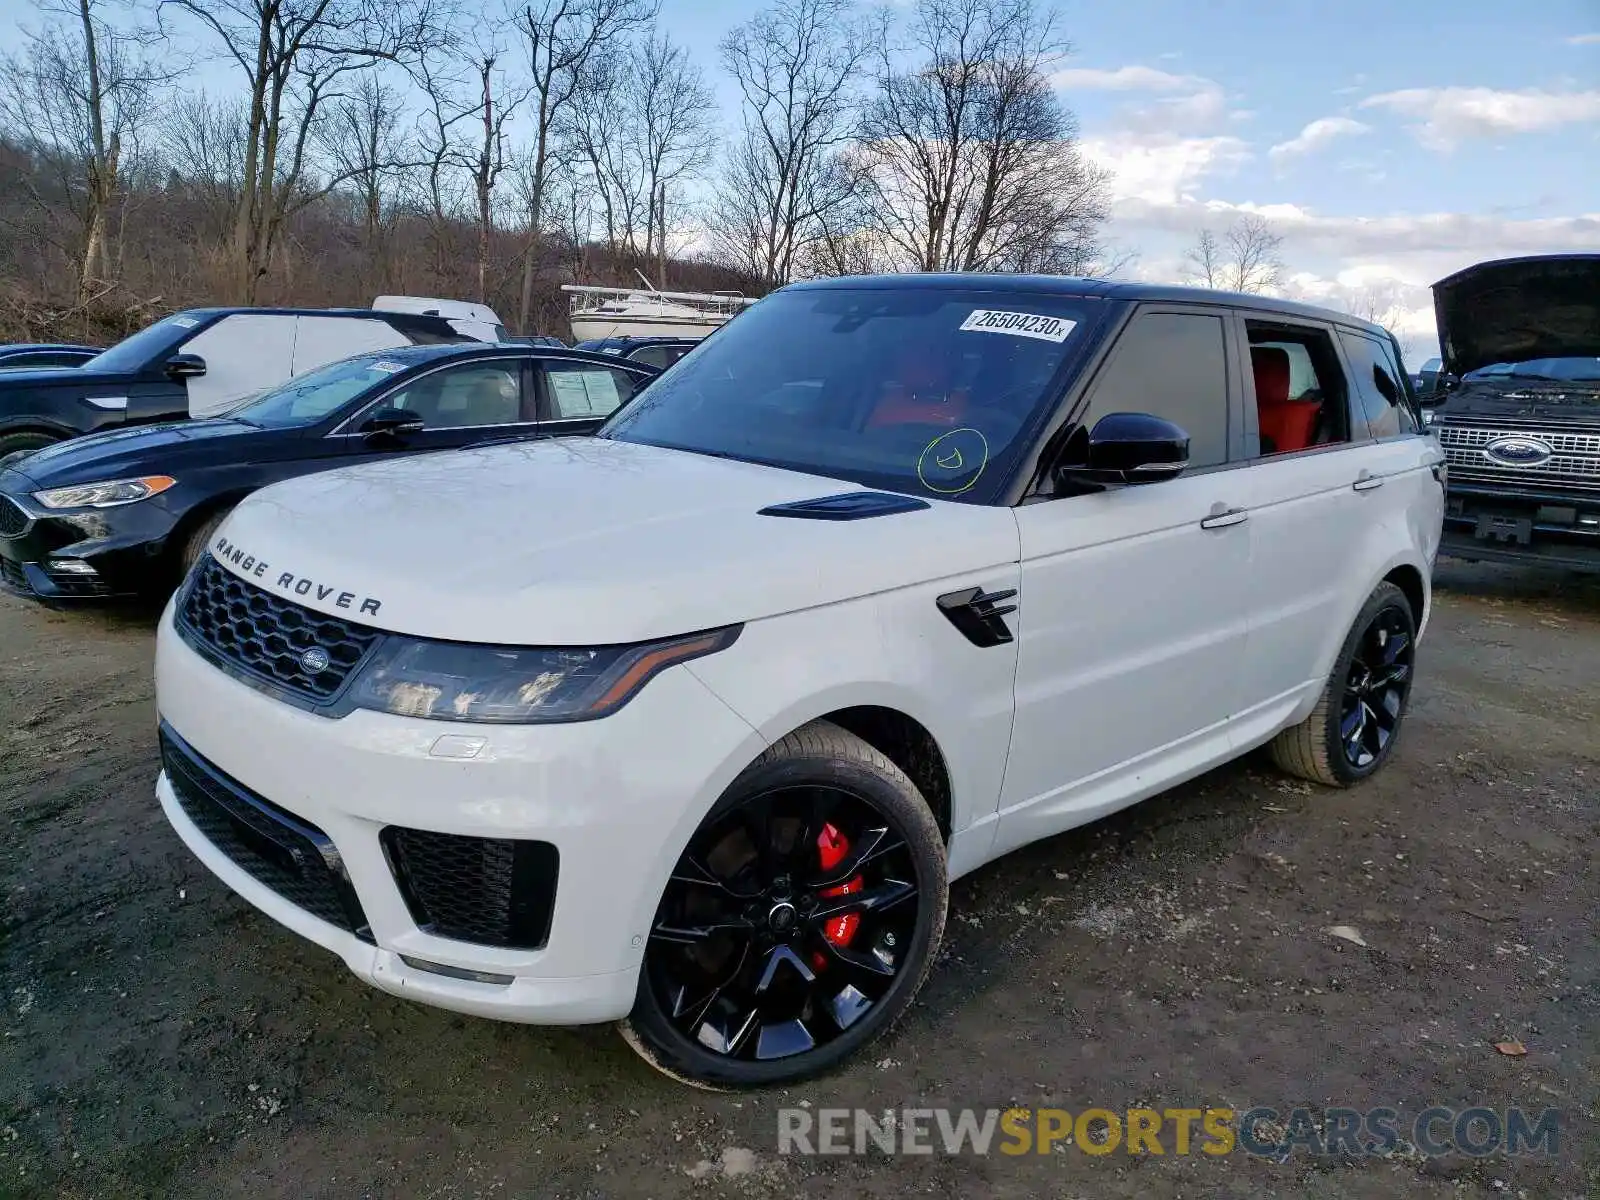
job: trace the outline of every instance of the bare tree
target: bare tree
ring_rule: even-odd
[[[347,77],[379,60],[401,61],[422,51],[439,37],[430,0],[159,0],[163,10],[175,9],[196,20],[243,76],[249,103],[245,159],[238,202],[229,242],[235,299],[247,304],[255,301],[260,279],[267,273],[275,243],[288,217],[344,181],[337,171],[313,182],[308,154],[325,107],[343,96]]]
[[[871,223],[907,267],[927,271],[1021,270],[1078,273],[1100,257],[1099,232],[1109,217],[1105,172],[1088,161],[1078,147],[1076,122],[1049,84],[1048,69],[1069,51],[1052,11],[1029,0],[920,0],[909,21],[909,45],[896,45],[888,35],[878,39],[877,94],[863,121],[861,139],[873,196]]]
[[[0,59],[0,129],[26,143],[37,145],[68,169],[62,183],[75,219],[74,256],[80,304],[94,286],[112,275],[108,230],[126,164],[136,147],[138,133],[152,109],[155,90],[166,77],[147,52],[142,35],[115,27],[104,19],[101,0],[70,0],[61,7],[45,6],[40,10],[59,19],[42,30],[24,32],[20,51]]]
[[[352,93],[334,104],[320,136],[321,149],[334,175],[343,177],[351,187],[359,203],[363,229],[363,246],[376,261],[374,278],[385,286],[389,277],[388,233],[397,208],[396,197],[401,173],[409,164],[401,124],[405,111],[401,96],[374,73],[362,75]]]
[[[1284,266],[1281,255],[1282,239],[1267,220],[1255,214],[1248,213],[1240,216],[1229,226],[1220,239],[1208,229],[1200,231],[1195,243],[1186,253],[1185,275],[1202,286],[1243,293],[1262,293],[1277,287],[1282,281]]]
[[[1272,289],[1281,282],[1284,266],[1281,256],[1282,238],[1263,217],[1248,213],[1234,222],[1224,237],[1231,266],[1227,284],[1231,291],[1259,293]]]
[[[473,144],[466,165],[475,197],[478,234],[477,263],[478,300],[487,302],[489,294],[490,245],[494,227],[494,191],[507,166],[506,147],[506,125],[533,92],[532,87],[509,82],[500,68],[501,52],[497,49],[478,48],[473,59],[476,87],[475,104],[469,112],[474,130]]]
[[[1417,350],[1417,337],[1404,329],[1404,323],[1409,314],[1409,307],[1404,301],[1402,285],[1394,281],[1371,283],[1347,295],[1342,305],[1351,314],[1383,327],[1393,335],[1400,347],[1402,358],[1409,361]]]
[[[701,69],[690,61],[686,48],[674,44],[666,34],[651,35],[633,48],[629,61],[626,111],[635,128],[641,166],[639,182],[647,202],[644,252],[663,264],[668,252],[668,215],[666,190],[707,167],[716,145],[716,103]],[[665,277],[656,279],[657,286],[666,286]]]
[[[518,325],[525,328],[531,313],[539,237],[544,217],[545,194],[557,156],[552,137],[578,94],[587,66],[606,48],[651,24],[657,13],[657,0],[528,0],[507,9],[526,46],[531,89],[531,146],[522,171],[525,198],[530,216],[528,242],[524,255]]]
[[[1202,229],[1197,236],[1195,244],[1185,253],[1184,275],[1200,286],[1211,289],[1222,289],[1226,267],[1223,250],[1215,234],[1209,229]]]
[[[732,145],[714,203],[711,234],[722,256],[770,287],[791,279],[806,248],[823,235],[828,219],[855,196],[858,180],[841,153],[850,140],[858,105],[856,86],[871,41],[851,0],[780,0],[726,36],[721,45],[722,65],[735,80],[742,95],[742,129]]]

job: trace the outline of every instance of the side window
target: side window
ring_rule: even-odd
[[[1258,419],[1260,456],[1291,453],[1351,441],[1348,388],[1329,333],[1325,330],[1246,321],[1250,349],[1251,379]]]
[[[1106,370],[1095,385],[1082,424],[1088,428],[1106,414],[1116,412],[1144,412],[1170,420],[1190,434],[1190,468],[1214,466],[1228,461],[1228,428],[1227,372],[1223,322],[1219,316],[1200,314],[1150,313],[1137,317],[1121,337]]]
[[[1412,410],[1404,379],[1391,346],[1360,334],[1341,331],[1340,337],[1355,377],[1355,387],[1372,436],[1379,439],[1419,432],[1420,424]]]
[[[405,408],[421,416],[427,429],[449,429],[516,424],[531,419],[524,414],[519,362],[511,361],[503,363],[467,365],[441,370],[422,377],[386,400],[384,405]]]
[[[641,348],[629,356],[631,360],[659,369],[663,369],[673,361],[675,357],[672,349],[668,347],[659,345],[654,345]]]
[[[625,372],[602,366],[550,362],[545,365],[545,374],[549,387],[552,419],[604,418],[631,398],[637,388],[634,378]]]

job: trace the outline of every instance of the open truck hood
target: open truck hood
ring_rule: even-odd
[[[1484,262],[1455,273],[1432,286],[1445,372],[1456,376],[1496,363],[1552,358],[1600,356],[1600,254],[1535,256]]]

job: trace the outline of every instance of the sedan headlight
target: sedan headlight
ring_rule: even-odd
[[[552,649],[484,646],[426,641],[392,634],[355,680],[348,700],[354,707],[434,720],[519,724],[574,722],[606,716],[624,705],[665,668],[724,649],[738,638],[739,625],[710,632],[649,644],[588,649]]]
[[[170,477],[158,475],[130,479],[83,484],[35,492],[33,498],[48,509],[61,509],[91,507],[96,508],[112,507],[137,502],[158,494],[174,486],[177,481]]]

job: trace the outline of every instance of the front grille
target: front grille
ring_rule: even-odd
[[[198,755],[164,725],[159,736],[163,767],[180,807],[211,844],[247,873],[292,904],[333,925],[372,941],[363,911],[349,883],[336,847],[323,831],[248,791]]]
[[[399,887],[417,927],[436,936],[497,947],[537,950],[547,942],[553,912],[559,864],[557,848],[547,842],[469,837],[391,826],[380,837]]]
[[[27,513],[9,497],[0,495],[0,536],[14,537],[20,534],[27,528],[31,519]]]
[[[21,565],[0,556],[0,582],[9,587],[26,594],[31,594],[32,590],[25,575]]]
[[[1560,433],[1551,431],[1437,424],[1433,428],[1446,455],[1452,475],[1489,480],[1536,480],[1582,487],[1600,487],[1600,433]],[[1537,465],[1510,466],[1492,462],[1481,451],[1491,442],[1506,435],[1534,438],[1550,446],[1554,453],[1551,458]]]
[[[223,664],[320,704],[333,698],[381,636],[380,631],[326,615],[277,596],[230,573],[208,554],[196,569],[187,589],[180,615],[192,644]],[[327,655],[327,667],[313,671],[303,661],[303,655],[317,647]]]

